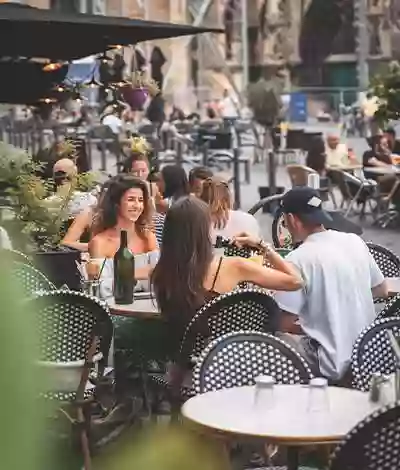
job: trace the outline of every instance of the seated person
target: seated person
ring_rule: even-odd
[[[208,178],[213,178],[213,173],[208,167],[199,166],[191,169],[189,173],[189,185],[191,194],[196,195],[194,196],[200,197],[204,181]]]
[[[335,168],[346,167],[357,162],[354,156],[348,152],[349,150],[346,144],[340,142],[339,136],[332,134],[328,134],[326,141],[325,147],[326,159],[326,164],[328,168],[332,167]]]
[[[392,154],[396,155],[400,155],[400,141],[396,139],[396,133],[394,129],[395,128],[389,128],[385,130],[383,135],[385,136],[388,142],[389,149],[391,150]]]
[[[275,299],[282,311],[280,326],[282,339],[290,344],[308,360],[314,374],[336,381],[344,377],[349,367],[353,346],[361,331],[373,321],[376,315],[374,306],[373,297],[388,297],[387,285],[382,274],[363,240],[357,235],[328,230],[323,225],[330,223],[331,217],[321,208],[321,200],[318,192],[308,187],[296,187],[283,196],[282,205],[286,226],[295,242],[304,242],[286,257],[286,261],[292,263],[302,274],[305,284],[305,288],[292,292],[276,292]]]
[[[392,201],[399,211],[400,205],[400,195],[399,178],[391,172],[393,161],[392,154],[387,137],[384,135],[378,135],[371,138],[370,143],[371,149],[364,152],[363,161],[364,173],[367,178],[376,180],[382,193],[390,195]],[[389,173],[382,175],[367,171],[371,167],[387,168]]]
[[[193,195],[181,198],[173,204],[166,214],[163,237],[163,244],[159,261],[153,271],[151,278],[157,301],[163,316],[167,321],[170,328],[170,336],[174,339],[173,344],[178,348],[186,327],[199,308],[214,297],[233,290],[242,282],[251,282],[264,288],[276,290],[295,290],[301,288],[302,280],[297,270],[283,259],[273,249],[257,238],[246,236],[236,238],[237,244],[261,248],[268,259],[275,268],[268,268],[241,257],[221,257],[214,254],[210,234],[212,221],[208,205]]]
[[[98,260],[88,264],[88,273],[93,276],[93,272],[99,269],[99,260],[106,260],[102,272],[102,280],[107,281],[102,283],[103,297],[112,296],[112,287],[113,257],[119,248],[121,230],[126,230],[128,234],[128,247],[134,255],[147,255],[159,251],[154,233],[148,228],[151,220],[151,209],[148,191],[148,185],[144,181],[126,174],[114,183],[104,195],[102,211],[98,214],[92,232],[92,237],[89,243],[89,251],[92,260]],[[135,265],[135,278],[139,280],[145,280],[149,278],[150,267],[150,261],[156,258],[153,255],[147,264],[140,263]]]
[[[204,181],[201,195],[201,199],[209,205],[211,214],[212,223],[211,238],[214,244],[218,236],[230,239],[239,233],[244,232],[256,239],[260,237],[260,228],[256,218],[252,215],[240,210],[233,210],[233,198],[227,182],[217,177],[213,177]]]

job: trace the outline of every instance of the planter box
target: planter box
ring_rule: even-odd
[[[45,252],[35,252],[32,257],[34,264],[47,276],[50,281],[54,283],[56,287],[60,287],[66,285],[72,290],[81,290],[81,282],[80,275],[76,263],[81,261],[81,254],[78,250],[70,249],[64,249],[59,251],[57,250]]]

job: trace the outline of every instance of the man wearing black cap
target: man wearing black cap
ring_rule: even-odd
[[[283,338],[298,350],[310,363],[314,372],[333,380],[340,380],[348,369],[353,345],[363,328],[375,319],[373,296],[387,297],[387,287],[382,274],[364,242],[357,235],[325,229],[324,225],[329,225],[332,219],[323,209],[318,191],[308,187],[296,187],[286,193],[281,202],[287,228],[295,241],[303,243],[286,258],[300,270],[305,282],[304,288],[294,292],[277,292],[275,298],[282,311],[280,328],[283,333]]]

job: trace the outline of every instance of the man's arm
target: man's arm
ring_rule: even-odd
[[[279,331],[300,335],[304,334],[303,330],[300,324],[300,319],[301,311],[305,303],[305,292],[304,288],[299,290],[291,292],[276,292],[275,296],[275,300],[277,303],[281,310],[279,320]]]

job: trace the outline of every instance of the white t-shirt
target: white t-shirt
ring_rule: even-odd
[[[223,117],[228,118],[234,118],[238,117],[238,114],[237,105],[235,101],[232,97],[229,96],[224,98],[221,102],[221,108]]]
[[[110,127],[114,134],[119,134],[122,128],[122,121],[117,116],[113,115],[106,115],[101,121],[103,125]]]
[[[348,151],[347,145],[343,143],[339,143],[335,149],[331,149],[327,144],[325,148],[326,154],[326,163],[328,167],[340,167],[345,166],[349,164]]]
[[[349,365],[353,346],[361,331],[373,321],[376,317],[371,289],[381,284],[384,278],[365,243],[357,235],[328,230],[313,234],[299,247],[287,256],[286,260],[292,262],[301,272],[306,284],[304,288],[294,292],[279,292],[275,294],[275,299],[282,310],[298,315],[300,324],[305,333],[319,344],[318,351],[319,366],[322,374],[328,378],[337,379],[343,375]]]
[[[256,238],[260,236],[260,228],[258,223],[254,216],[245,212],[238,210],[230,210],[229,213],[229,218],[226,226],[222,229],[213,228],[211,232],[213,244],[217,236],[221,236],[225,238],[231,238],[234,236],[244,232]]]

